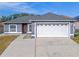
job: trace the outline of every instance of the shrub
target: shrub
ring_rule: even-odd
[[[79,44],[79,36],[77,36],[72,39]]]
[[[74,37],[79,36],[79,33],[75,33],[74,36]]]

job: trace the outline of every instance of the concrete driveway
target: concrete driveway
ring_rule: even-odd
[[[33,56],[40,57],[57,57],[55,56],[60,57],[67,57],[65,56],[70,57],[73,56],[71,57],[78,56],[79,58],[79,45],[77,44],[72,40],[68,38],[44,38],[30,39],[19,39],[21,38],[17,39],[11,43],[7,49],[5,50],[1,56],[4,57],[35,57]]]
[[[78,53],[79,49],[79,45],[77,44],[72,40],[68,38],[38,38],[36,42],[37,46],[36,51],[36,56],[43,57],[48,57],[46,56],[51,57],[70,57],[79,56],[79,51]]]
[[[1,57],[31,57],[35,56],[35,40],[33,39],[24,39],[22,38],[26,35],[21,35],[13,41],[8,47],[2,54]]]

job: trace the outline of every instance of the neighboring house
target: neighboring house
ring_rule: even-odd
[[[4,22],[0,21],[0,34],[4,32]]]
[[[75,24],[74,26],[74,21],[77,21],[75,20],[70,19],[72,18],[67,18],[63,16],[50,13],[48,13],[43,15],[37,16],[26,16],[18,18],[17,19],[5,22],[4,31],[4,33],[30,33],[33,35],[31,36],[38,37],[69,37],[70,39],[70,37],[74,36],[75,29],[74,28]]]
[[[79,30],[79,20],[78,20],[74,22],[75,24],[75,29],[78,30]]]

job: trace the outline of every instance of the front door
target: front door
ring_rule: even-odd
[[[22,25],[22,33],[27,33],[27,25],[28,24],[24,23]]]

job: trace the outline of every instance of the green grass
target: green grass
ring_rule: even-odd
[[[73,38],[74,41],[79,44],[79,36],[77,36]]]
[[[75,33],[73,40],[77,43],[79,44],[79,29],[78,31],[76,28]]]
[[[0,56],[3,52],[13,40],[16,40],[14,39],[18,37],[15,35],[8,35],[6,36],[0,36]]]
[[[75,33],[73,40],[77,43],[79,44],[79,30],[76,30]]]

